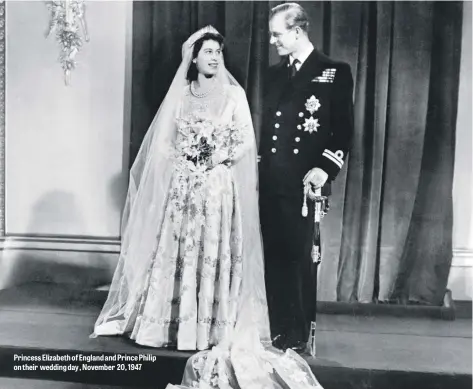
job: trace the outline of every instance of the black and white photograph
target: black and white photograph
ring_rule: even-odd
[[[472,1],[320,1],[0,0],[0,389],[472,389],[473,210],[472,41]]]

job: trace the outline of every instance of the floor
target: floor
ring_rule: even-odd
[[[472,360],[472,319],[458,319],[454,321],[417,317],[398,317],[386,315],[367,316],[319,314],[317,326],[317,359],[308,357],[308,361],[321,382],[327,389],[342,387],[339,383],[344,379],[350,388],[375,388],[384,389],[387,384],[391,387],[434,388],[450,389],[471,386]],[[119,337],[88,338],[106,295],[104,291],[85,291],[65,285],[30,284],[0,292],[0,389],[21,388],[57,388],[72,389],[113,388],[120,380],[109,378],[105,379],[89,376],[82,377],[83,384],[52,381],[78,381],[68,373],[58,373],[45,376],[24,372],[20,375],[8,370],[13,354],[18,353],[60,352],[144,354],[149,353],[158,356],[158,364],[153,371],[160,371],[161,376],[159,381],[174,380],[181,376],[183,367],[190,353],[138,347],[129,340]],[[446,386],[437,378],[441,376],[453,380]],[[424,385],[429,376],[437,377],[429,387]],[[46,386],[42,378],[49,379],[50,386]],[[129,381],[120,383],[129,385],[133,378]]]

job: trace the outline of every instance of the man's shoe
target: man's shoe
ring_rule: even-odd
[[[307,350],[307,342],[299,341],[297,341],[288,348],[290,348],[299,354],[302,354],[306,352]]]
[[[282,334],[277,334],[272,340],[272,344],[274,347],[284,351],[287,347],[286,346],[286,336]]]

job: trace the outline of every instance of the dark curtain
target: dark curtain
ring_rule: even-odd
[[[356,130],[353,149],[346,165],[334,185],[330,212],[323,221],[324,255],[319,277],[319,299],[327,300],[370,302],[375,301],[412,302],[441,304],[446,287],[452,256],[452,191],[455,129],[460,55],[462,10],[462,2],[301,2],[310,15],[311,28],[310,37],[316,47],[332,57],[350,63],[355,81],[355,112]],[[181,59],[181,45],[191,33],[208,24],[214,25],[226,38],[226,65],[246,90],[252,111],[258,140],[261,123],[262,85],[266,67],[278,60],[276,53],[268,46],[268,10],[280,2],[152,2],[134,2],[131,162],[136,155],[144,135],[168,88]]]
[[[462,8],[460,3],[430,2],[378,2],[359,5],[359,47],[356,71],[356,130],[355,143],[347,174],[341,250],[338,265],[337,300],[369,302],[374,298],[379,300],[441,304],[447,284],[452,254],[452,189],[456,114],[460,57]]]

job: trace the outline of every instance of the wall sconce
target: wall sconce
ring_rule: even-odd
[[[48,1],[46,4],[50,12],[50,19],[49,28],[46,34],[46,38],[50,37],[54,32],[60,47],[60,53],[59,60],[63,68],[66,86],[70,84],[71,71],[75,69],[77,64],[75,58],[83,44],[84,39],[87,43],[89,40],[85,18],[85,0],[63,0],[59,1]],[[79,31],[82,30],[83,38]]]

